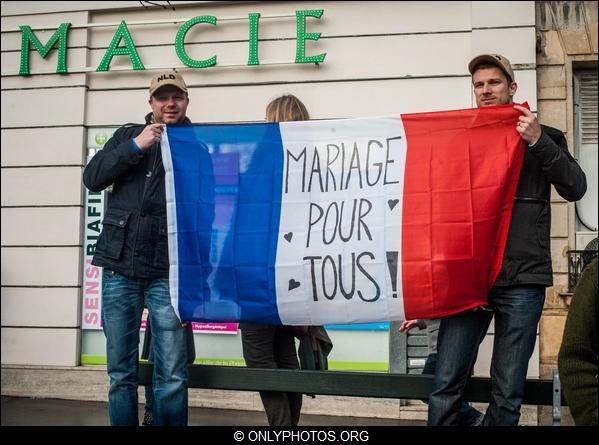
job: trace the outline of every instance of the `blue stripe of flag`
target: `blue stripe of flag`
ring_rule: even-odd
[[[178,126],[169,126],[167,131],[172,159],[176,200],[179,298],[179,311],[182,320],[207,321],[243,321],[260,323],[281,324],[276,304],[275,273],[276,250],[279,227],[283,170],[283,148],[278,123],[241,124]]]

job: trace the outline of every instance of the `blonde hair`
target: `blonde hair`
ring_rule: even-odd
[[[296,96],[288,94],[290,95],[284,95],[273,100],[267,105],[266,112],[266,120],[269,122],[275,122],[296,121],[309,120],[309,114],[305,106]]]

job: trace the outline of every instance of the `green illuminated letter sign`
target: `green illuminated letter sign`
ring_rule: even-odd
[[[30,75],[29,52],[30,52],[29,41],[33,44],[34,49],[39,53],[42,58],[45,58],[58,41],[58,61],[56,73],[67,73],[66,59],[67,51],[67,44],[68,30],[72,23],[62,23],[49,40],[44,47],[35,35],[30,27],[26,25],[19,26],[22,33],[21,56],[19,75]]]
[[[319,63],[324,61],[326,53],[315,56],[305,56],[305,40],[318,40],[322,33],[306,33],[306,25],[305,20],[307,16],[320,18],[325,10],[301,10],[296,12],[297,33],[296,63]]]
[[[124,20],[120,24],[101,62],[96,71],[108,71],[111,60],[116,55],[128,55],[131,59],[134,70],[144,70],[145,68],[138,54],[133,41]],[[125,41],[125,47],[119,47],[121,39]]]
[[[260,13],[248,13],[249,21],[249,48],[248,65],[259,65],[258,52],[258,28]]]
[[[189,57],[184,48],[184,41],[187,33],[191,27],[199,23],[207,23],[215,25],[217,20],[215,16],[198,16],[184,23],[178,31],[176,37],[175,46],[176,52],[179,58],[186,66],[194,68],[204,68],[212,66],[216,64],[216,56],[203,60],[196,60]]]
[[[29,53],[32,48],[39,53],[42,58],[46,58],[50,51],[58,44],[58,61],[56,73],[68,73],[66,60],[67,56],[67,46],[68,32],[72,23],[62,23],[44,46],[34,33],[30,26],[24,25],[19,26],[22,34],[20,70],[19,75],[26,76],[30,75],[30,62]],[[100,63],[96,69],[96,72],[109,71],[112,58],[117,55],[124,55],[129,56],[134,70],[145,70],[132,38],[123,19],[119,25]],[[322,33],[312,33],[306,32],[306,17],[313,17],[320,19],[324,12],[323,8],[318,10],[296,10],[297,40],[295,63],[320,63],[324,61],[326,53],[313,56],[306,56],[305,41],[309,40],[318,41]],[[202,23],[206,23],[217,26],[217,17],[210,15],[205,15],[192,18],[183,24],[177,32],[175,42],[176,53],[182,63],[191,68],[204,68],[216,65],[217,61],[216,55],[206,59],[198,60],[191,58],[185,50],[185,39],[188,32],[193,26]],[[259,41],[259,27],[260,13],[249,13],[248,65],[259,65],[258,47]],[[124,46],[120,46],[122,40]]]

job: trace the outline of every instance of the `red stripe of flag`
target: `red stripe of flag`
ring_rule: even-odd
[[[402,259],[402,282],[406,319],[440,317],[472,308],[486,303],[487,295],[500,271],[508,232],[514,198],[525,148],[522,140],[516,129],[519,114],[511,104],[486,108],[402,115],[407,142],[407,150],[403,198]]]

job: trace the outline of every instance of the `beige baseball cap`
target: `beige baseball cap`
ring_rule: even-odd
[[[486,63],[494,65],[500,68],[509,78],[512,82],[515,81],[514,73],[509,60],[505,57],[499,54],[483,54],[475,57],[469,62],[468,67],[469,71],[473,76],[475,68],[482,63]]]
[[[151,80],[149,88],[149,93],[151,97],[158,89],[168,85],[174,86],[187,94],[187,87],[185,82],[183,78],[180,74],[170,71],[157,74]]]

